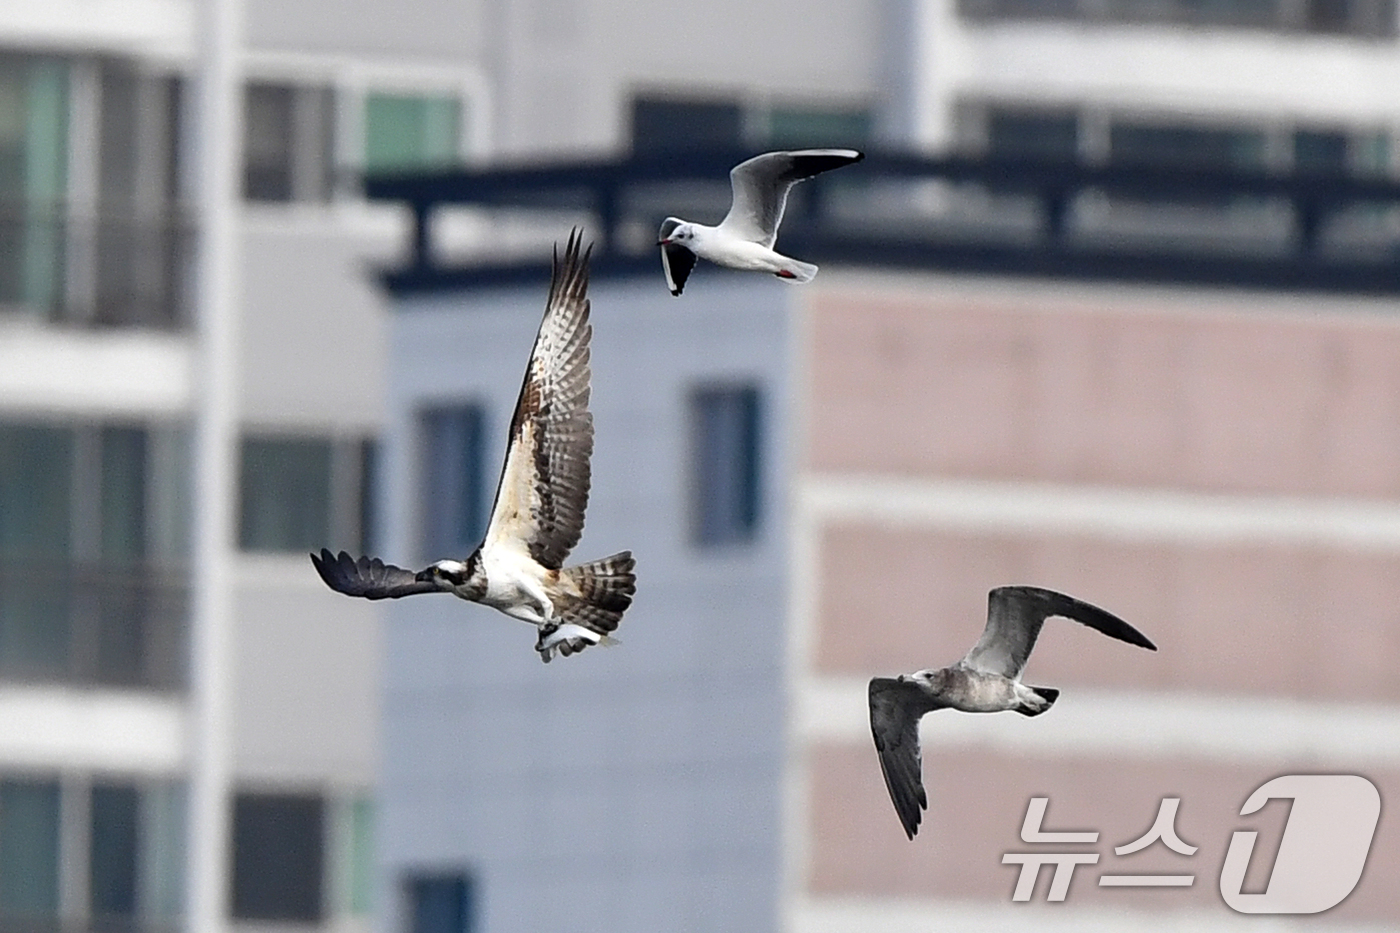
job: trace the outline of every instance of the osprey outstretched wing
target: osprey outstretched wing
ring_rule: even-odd
[[[533,561],[549,569],[558,571],[581,536],[591,483],[590,462],[594,440],[592,416],[587,407],[590,395],[588,268],[591,246],[579,257],[580,237],[576,230],[570,237],[561,267],[557,255],[545,316],[539,328],[510,427],[507,453],[483,544],[483,554],[495,550],[525,550]]]

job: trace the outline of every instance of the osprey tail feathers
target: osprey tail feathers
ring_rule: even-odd
[[[568,599],[555,599],[559,622],[542,627],[536,649],[546,663],[550,660],[555,650],[567,656],[593,644],[611,645],[618,643],[608,635],[616,629],[635,592],[634,560],[629,550],[589,563],[561,570],[561,583],[578,595],[570,593]]]
[[[598,613],[615,616],[611,624],[601,631],[610,631],[615,627],[622,614],[630,605],[635,589],[634,558],[629,550],[593,562],[564,569],[563,573],[578,590],[582,604]],[[566,611],[565,617],[573,617],[574,611]]]

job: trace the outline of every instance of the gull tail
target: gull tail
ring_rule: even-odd
[[[784,257],[785,263],[784,267],[774,274],[779,278],[791,283],[808,283],[816,276],[819,266]]]
[[[1060,694],[1059,689],[1044,687],[1032,687],[1028,688],[1035,694],[1035,699],[1041,701],[1041,705],[1036,706],[1028,702],[1017,707],[1015,711],[1029,717],[1037,716],[1047,711],[1055,702]]]

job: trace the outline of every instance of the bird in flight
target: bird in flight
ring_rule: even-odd
[[[726,217],[715,227],[669,217],[662,223],[658,240],[667,284],[673,296],[679,296],[698,256],[730,268],[768,272],[790,282],[809,282],[817,273],[819,267],[778,254],[773,249],[790,189],[799,182],[824,172],[863,160],[864,153],[847,149],[811,149],[769,152],[749,159],[731,169],[732,205]]]
[[[872,731],[887,789],[908,837],[913,840],[928,802],[922,782],[918,723],[925,713],[944,708],[977,713],[1012,710],[1032,718],[1051,708],[1060,693],[1056,688],[1026,686],[1019,680],[1045,620],[1055,616],[1071,619],[1119,640],[1154,651],[1157,647],[1135,628],[1109,612],[1055,591],[1027,586],[1005,586],[990,590],[987,623],[981,638],[962,660],[952,666],[870,681],[868,693]]]
[[[564,567],[565,559],[581,537],[591,480],[590,465],[594,435],[590,411],[590,304],[587,294],[591,246],[580,257],[581,233],[572,232],[561,264],[556,248],[549,296],[510,427],[507,452],[484,540],[466,559],[440,559],[417,573],[373,558],[323,550],[310,558],[324,581],[336,592],[369,599],[397,598],[423,593],[447,593],[488,606],[538,627],[537,653],[548,663],[556,650],[566,657],[592,644],[609,643],[635,592],[634,560],[629,550],[586,564]]]

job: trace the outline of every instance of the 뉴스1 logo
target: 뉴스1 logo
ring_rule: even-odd
[[[1293,801],[1265,891],[1257,894],[1242,893],[1246,870],[1258,835],[1257,831],[1233,831],[1219,879],[1219,890],[1226,904],[1235,911],[1252,914],[1311,914],[1339,905],[1356,887],[1366,864],[1380,812],[1380,795],[1372,782],[1358,775],[1322,774],[1281,776],[1264,783],[1247,798],[1239,815],[1255,814],[1271,799],[1287,798]],[[1076,866],[1098,864],[1099,853],[1007,852],[1001,862],[1021,865],[1012,901],[1029,902],[1041,866],[1055,865],[1046,901],[1064,901]],[[1153,826],[1141,837],[1113,848],[1116,855],[1127,855],[1144,849],[1158,841],[1174,852],[1190,858],[1199,848],[1180,839],[1174,824],[1180,798],[1162,798]],[[1049,799],[1035,796],[1029,801],[1020,836],[1027,844],[1097,843],[1099,832],[1054,832],[1040,829]],[[1106,874],[1099,876],[1099,887],[1190,887],[1194,882],[1194,874]]]

